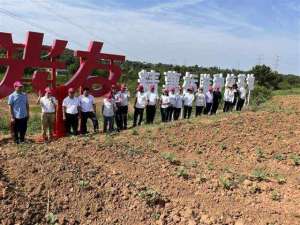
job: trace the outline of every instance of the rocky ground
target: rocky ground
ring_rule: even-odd
[[[18,224],[96,224],[126,224],[130,225],[171,224],[193,225],[200,224],[263,225],[296,225],[300,223],[300,96],[278,96],[258,111],[246,111],[240,114],[234,113],[225,116],[221,114],[215,117],[205,117],[164,125],[145,126],[139,129],[131,130],[111,136],[99,135],[66,138],[47,144],[38,144],[30,143],[17,147],[4,137],[0,138],[0,223],[7,225]]]

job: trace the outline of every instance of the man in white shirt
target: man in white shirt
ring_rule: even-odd
[[[113,95],[111,92],[107,94],[106,98],[104,98],[102,107],[103,121],[103,133],[110,132],[112,132],[114,128],[114,118],[116,109],[115,98],[114,100]]]
[[[223,112],[229,112],[231,108],[234,101],[234,94],[233,87],[231,86],[225,88],[224,97],[224,105]]]
[[[169,91],[167,90],[162,90],[163,93],[162,94],[160,100],[161,119],[163,123],[168,122],[168,109],[170,104],[169,97]]]
[[[178,89],[180,89],[180,93],[176,93],[175,97],[176,101],[174,112],[174,117],[173,115],[174,121],[177,121],[179,119],[181,112],[183,104],[183,91],[181,87]]]
[[[78,97],[75,97],[75,91],[73,88],[69,88],[68,92],[68,96],[63,100],[63,105],[62,103],[63,109],[63,118],[65,122],[65,126],[66,132],[69,136],[70,134],[77,135],[78,133],[78,125],[80,109],[80,102]],[[72,133],[71,131],[72,128]]]
[[[140,127],[141,123],[142,123],[144,110],[147,105],[148,97],[147,98],[147,93],[144,92],[144,87],[141,85],[138,86],[138,91],[136,95],[135,104],[134,117],[133,126],[134,128],[137,124],[138,118],[139,120],[138,124]]]
[[[89,88],[84,88],[83,90],[83,94],[79,97],[81,112],[80,132],[82,134],[86,134],[87,132],[87,122],[90,118],[93,124],[94,131],[96,134],[99,130],[99,128],[98,121],[96,115],[96,105],[93,96],[89,94]]]
[[[148,94],[148,103],[146,107],[146,123],[149,124],[153,124],[156,112],[156,107],[158,99],[158,97],[156,93],[155,92],[155,87],[153,84],[150,88],[150,92]]]
[[[54,128],[56,111],[57,103],[56,99],[52,95],[52,91],[48,86],[45,90],[45,95],[42,97],[40,92],[37,102],[41,107],[41,112],[42,110],[41,116],[42,132],[42,136],[44,141],[52,140],[53,138],[53,132]],[[46,134],[49,133],[49,135]]]
[[[211,85],[206,93],[205,92],[206,106],[204,112],[205,115],[208,115],[211,111],[211,110],[213,103],[213,89]]]
[[[173,116],[174,118],[174,114],[176,103],[176,99],[175,88],[173,87],[169,93],[169,100],[170,104],[168,110],[168,121],[172,121]]]
[[[119,94],[120,102],[121,120],[121,129],[127,130],[125,129],[127,129],[128,111],[128,106],[129,102],[130,94],[125,84],[122,84],[121,86],[121,90]]]
[[[241,111],[244,105],[246,97],[246,91],[245,86],[244,88],[243,86],[239,88],[238,93],[238,100],[236,108],[237,111]]]
[[[184,110],[183,115],[184,113],[184,119],[188,118],[189,119],[191,115],[192,112],[192,108],[194,99],[193,89],[194,88],[190,87],[188,88],[188,92],[184,94],[183,98]]]

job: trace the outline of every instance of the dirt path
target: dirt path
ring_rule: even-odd
[[[290,95],[286,101],[281,97],[276,97],[261,111],[197,119],[172,124],[141,128],[138,132],[130,130],[119,135],[109,136],[97,136],[66,138],[46,145],[27,144],[20,149],[10,143],[3,143],[0,149],[0,223],[5,224],[46,224],[45,215],[51,213],[57,218],[59,224],[190,224],[210,224],[263,225],[280,224],[295,225],[300,224],[300,167],[296,165],[300,161],[297,157],[300,153],[300,97]]]

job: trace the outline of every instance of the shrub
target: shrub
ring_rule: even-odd
[[[177,171],[177,176],[180,177],[185,178],[183,179],[188,179],[189,176],[187,171],[185,167],[182,166],[178,168]]]
[[[268,173],[262,169],[256,169],[252,172],[251,176],[255,179],[259,181],[269,180],[268,179]]]
[[[160,204],[164,205],[165,203],[165,201],[159,192],[150,188],[144,188],[137,194],[144,200],[145,200],[147,205],[152,206],[158,205]]]
[[[259,105],[265,102],[270,99],[271,99],[272,95],[272,90],[262,86],[258,86],[258,84],[252,92],[251,95],[251,104],[254,105]]]
[[[161,153],[161,155],[164,159],[168,161],[172,164],[177,164],[175,165],[179,164],[179,162],[176,158],[175,154],[170,152],[163,152],[165,153]]]

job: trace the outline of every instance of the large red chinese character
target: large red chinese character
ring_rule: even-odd
[[[91,42],[88,51],[79,51],[75,52],[75,56],[80,58],[80,66],[78,70],[74,75],[71,80],[65,84],[58,86],[56,84],[56,70],[65,68],[65,64],[56,60],[63,53],[68,41],[56,40],[52,47],[43,45],[43,34],[41,33],[29,32],[25,44],[19,44],[13,43],[12,35],[8,33],[0,33],[0,48],[4,48],[6,51],[6,58],[0,58],[0,65],[8,66],[4,77],[0,84],[0,99],[5,97],[13,92],[13,83],[18,80],[21,80],[27,83],[31,83],[33,88],[36,92],[43,91],[48,86],[52,86],[54,89],[54,94],[59,102],[56,124],[56,132],[57,136],[63,136],[64,134],[62,116],[62,108],[61,104],[67,93],[68,88],[90,87],[94,96],[99,97],[107,93],[113,84],[116,84],[122,73],[120,66],[114,63],[117,61],[121,62],[125,61],[125,56],[116,55],[101,53],[103,43],[99,42]],[[45,71],[35,71],[31,79],[23,77],[25,68],[38,68],[51,69],[50,78],[49,77],[49,73]],[[105,70],[109,72],[109,77],[107,78],[93,76],[92,72],[96,69]],[[19,59],[13,56],[22,49],[23,51],[23,58]],[[102,88],[95,88],[93,84],[98,84]],[[46,52],[45,56],[41,57],[43,52]]]

